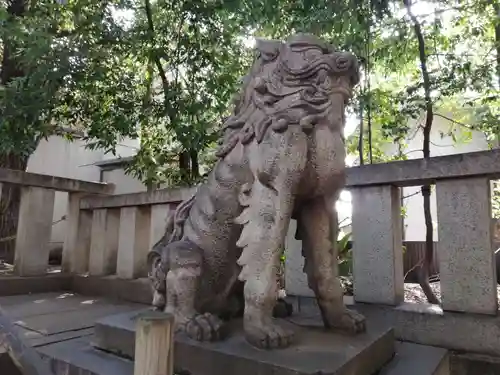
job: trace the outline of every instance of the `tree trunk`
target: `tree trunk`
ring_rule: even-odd
[[[179,169],[181,176],[182,181],[186,181],[189,179],[190,171],[190,156],[188,152],[184,151],[179,154]]]
[[[424,158],[430,158],[430,135],[434,117],[431,93],[431,86],[429,73],[427,67],[427,56],[425,48],[425,42],[421,26],[417,18],[412,12],[409,0],[403,0],[408,15],[412,21],[415,34],[418,42],[421,70],[424,86],[426,110],[426,119],[423,131],[424,138],[423,141],[423,154]],[[430,201],[431,185],[422,186],[423,205],[426,229],[425,253],[423,262],[419,270],[419,283],[429,303],[439,304],[439,301],[430,287],[429,279],[430,267],[433,262],[433,226],[430,205]]]
[[[200,177],[199,166],[198,156],[198,152],[196,150],[192,149],[190,151],[191,175],[192,179],[196,179]]]
[[[3,184],[0,197],[0,259],[8,263],[13,263],[15,247],[15,239],[19,215],[19,210],[21,194],[21,188],[19,185]],[[0,155],[0,167],[5,168],[25,171],[27,166],[28,158],[15,155]]]

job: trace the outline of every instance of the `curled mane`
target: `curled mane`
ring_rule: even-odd
[[[257,55],[249,75],[244,78],[242,89],[235,103],[233,114],[225,121],[220,146],[215,155],[223,159],[240,141],[244,145],[254,139],[260,144],[270,126],[273,131],[284,131],[292,124],[299,124],[307,133],[317,121],[327,115],[331,107],[331,93],[336,90],[342,92],[346,98],[352,95],[350,88],[359,81],[358,62],[348,55],[334,50],[320,40],[309,35],[298,35],[286,42],[258,40],[256,48]]]

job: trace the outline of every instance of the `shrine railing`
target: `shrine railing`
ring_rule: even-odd
[[[114,184],[97,183],[58,177],[0,168],[0,186],[6,184],[19,185],[21,189],[21,198],[18,219],[17,233],[15,237],[15,244],[14,273],[19,276],[36,276],[46,274],[49,260],[50,244],[54,211],[55,192],[68,192],[70,210],[79,210],[79,198],[86,195],[110,195],[114,190]],[[11,238],[1,240],[6,241]]]
[[[386,316],[395,327],[399,339],[462,350],[500,355],[500,318],[498,314],[497,283],[491,214],[491,180],[500,178],[500,150],[481,152],[353,167],[347,170],[347,188],[352,194],[352,212],[354,299],[361,307],[372,306],[385,311],[377,319]],[[141,279],[147,276],[146,253],[163,234],[166,219],[179,203],[193,194],[194,189],[167,189],[141,193],[105,196],[113,192],[113,186],[0,169],[0,181],[22,185],[23,190],[16,245],[15,270],[18,276],[41,276],[47,272],[48,254],[55,191],[69,192],[66,220],[66,237],[63,250],[62,268],[63,274],[86,275],[124,281]],[[401,210],[401,187],[434,185],[436,199],[438,240],[435,244],[439,267],[442,305],[416,308],[404,302],[403,248]],[[300,252],[287,246],[286,283],[288,289],[290,277],[302,273],[296,259],[301,259]],[[307,290],[307,281],[299,280],[303,284],[303,290]]]

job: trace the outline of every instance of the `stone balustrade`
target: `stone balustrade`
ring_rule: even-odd
[[[51,235],[54,207],[55,191],[68,192],[70,202],[74,202],[76,197],[90,194],[107,195],[112,193],[115,185],[84,181],[0,168],[0,183],[5,184],[21,185],[21,199],[19,211],[19,218],[16,239],[14,270],[18,276],[36,276],[46,274],[50,250],[49,245]]]
[[[62,271],[80,274],[87,273],[92,276],[101,276],[114,275],[122,279],[134,279],[147,276],[146,259],[149,249],[161,238],[165,229],[166,219],[180,202],[188,198],[194,193],[194,189],[165,189],[149,192],[118,195],[107,197],[91,197],[81,198],[77,196],[73,197],[68,216],[71,227],[68,232],[63,252]]]
[[[444,310],[496,315],[497,308],[496,274],[492,241],[490,194],[490,179],[500,177],[500,150],[431,158],[427,160],[411,160],[349,168],[347,172],[347,188],[351,191],[353,199],[352,229],[353,243],[354,299],[359,302],[397,306],[404,300],[403,255],[400,187],[435,183],[437,199],[437,215],[439,241],[437,247],[442,289],[442,306]],[[133,279],[147,276],[146,255],[151,246],[162,236],[166,218],[178,203],[192,195],[193,189],[165,189],[146,193],[81,198],[78,192],[70,195],[69,226],[63,254],[63,270],[74,273],[88,273],[95,276],[115,275],[124,279]],[[300,269],[300,251],[289,251],[296,246],[287,241],[287,274],[293,278]],[[46,203],[49,199],[34,195],[34,201]],[[303,289],[308,290],[303,277]]]
[[[356,302],[397,305],[404,301],[401,225],[400,187],[435,183],[437,208],[437,225],[438,233],[437,252],[440,272],[442,303],[442,310],[496,315],[498,310],[496,276],[491,219],[491,207],[490,180],[499,177],[500,169],[499,163],[500,152],[497,150],[433,158],[429,160],[413,160],[353,168],[349,170],[348,185],[353,196],[353,214],[352,218],[354,293]]]
[[[384,320],[395,326],[397,338],[404,340],[455,349],[500,355],[500,323],[499,319],[491,215],[490,180],[500,178],[500,150],[465,154],[348,168],[346,188],[352,193],[354,299],[361,310],[373,319]],[[66,238],[63,251],[62,270],[66,274],[95,276],[87,281],[101,277],[135,284],[147,275],[146,256],[150,248],[163,235],[166,219],[180,202],[193,194],[194,189],[166,189],[134,194],[112,195],[113,186],[0,169],[0,181],[23,185],[23,190],[16,247],[15,270],[19,276],[40,275],[46,273],[49,241],[55,191],[69,191]],[[436,188],[438,241],[436,247],[440,273],[442,306],[413,306],[404,302],[403,253],[400,188],[431,183]],[[295,225],[293,220],[286,243],[286,287],[289,295],[312,296],[302,271],[300,244],[292,235]],[[380,313],[366,310],[367,305]]]

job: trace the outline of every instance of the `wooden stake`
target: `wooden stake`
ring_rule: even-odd
[[[134,375],[173,375],[173,356],[174,340],[173,336],[174,330],[174,319],[172,315],[161,312],[153,311],[149,311],[139,315],[136,327],[135,352]]]

